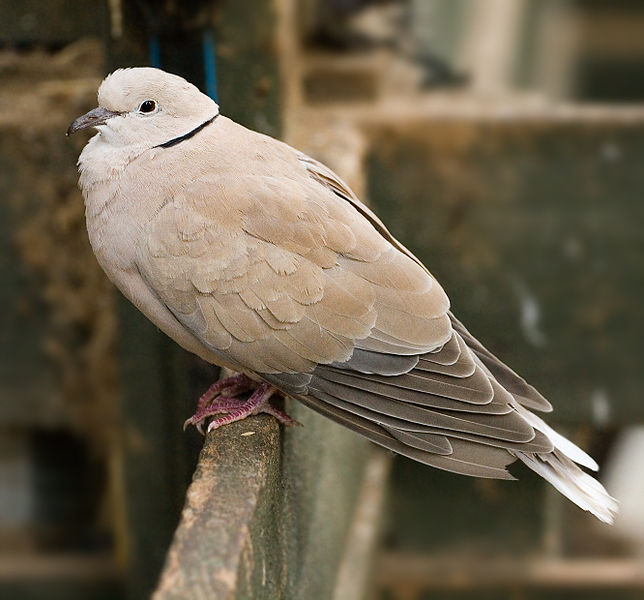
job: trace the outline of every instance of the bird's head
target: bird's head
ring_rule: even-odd
[[[142,67],[119,69],[105,78],[98,90],[98,107],[75,120],[68,128],[67,135],[92,127],[97,128],[101,136],[109,143],[120,146],[143,145],[151,148],[161,146],[189,133],[218,115],[218,105],[194,86],[181,77],[153,68]]]

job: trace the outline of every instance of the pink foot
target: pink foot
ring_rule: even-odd
[[[300,424],[284,412],[274,408],[268,400],[279,391],[269,384],[255,382],[242,373],[216,382],[200,397],[195,414],[184,423],[184,429],[190,425],[195,425],[203,435],[203,424],[207,418],[217,415],[224,415],[213,419],[207,428],[208,432],[235,421],[241,420],[251,415],[263,412],[274,416],[281,423],[287,426]],[[236,396],[252,390],[251,395],[246,399],[241,399]]]
[[[208,417],[228,411],[228,407],[229,401],[237,401],[236,395],[254,390],[258,384],[243,374],[233,376],[221,379],[211,385],[208,389],[199,399],[195,414],[185,421],[183,427],[184,431],[190,425],[195,425],[201,434],[203,434],[203,421]],[[222,410],[217,410],[221,404]]]

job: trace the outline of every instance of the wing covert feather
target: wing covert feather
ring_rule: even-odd
[[[369,351],[372,337],[377,348],[398,346],[411,352],[435,350],[451,337],[447,297],[438,283],[412,259],[394,248],[352,206],[307,178],[300,182],[284,181],[277,177],[251,176],[226,183],[217,178],[198,180],[162,207],[150,224],[143,244],[138,248],[138,265],[144,279],[178,319],[208,347],[223,351],[250,370],[264,373],[312,371],[317,364],[349,361],[356,346]],[[222,205],[222,198],[232,203],[228,211]],[[269,352],[280,354],[270,359]]]

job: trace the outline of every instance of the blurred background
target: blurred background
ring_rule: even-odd
[[[601,526],[524,468],[512,469],[521,482],[478,481],[433,470],[397,456],[391,467],[384,507],[377,515],[379,541],[371,561],[368,598],[379,600],[539,598],[631,599],[644,597],[644,418],[642,357],[644,278],[644,4],[639,0],[195,0],[0,0],[0,551],[0,598],[118,599],[147,597],[159,576],[203,439],[179,427],[217,371],[178,349],[118,296],[97,266],[87,243],[75,162],[86,139],[64,137],[68,123],[94,106],[97,86],[106,73],[120,66],[153,65],[183,75],[219,101],[223,113],[247,126],[285,140],[333,167],[379,214],[394,234],[425,262],[450,294],[454,311],[484,343],[543,392],[556,407],[550,421],[601,462],[600,477],[623,506],[615,527]]]

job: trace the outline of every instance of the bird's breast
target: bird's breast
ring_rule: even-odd
[[[158,169],[141,168],[137,154],[130,150],[117,151],[97,144],[92,148],[92,139],[79,160],[81,170],[80,185],[85,199],[86,219],[89,240],[99,262],[112,280],[114,271],[130,270],[134,267],[137,248],[149,222],[163,204],[175,191],[172,187],[173,179],[160,177],[158,172],[163,172],[163,165],[159,165]]]

